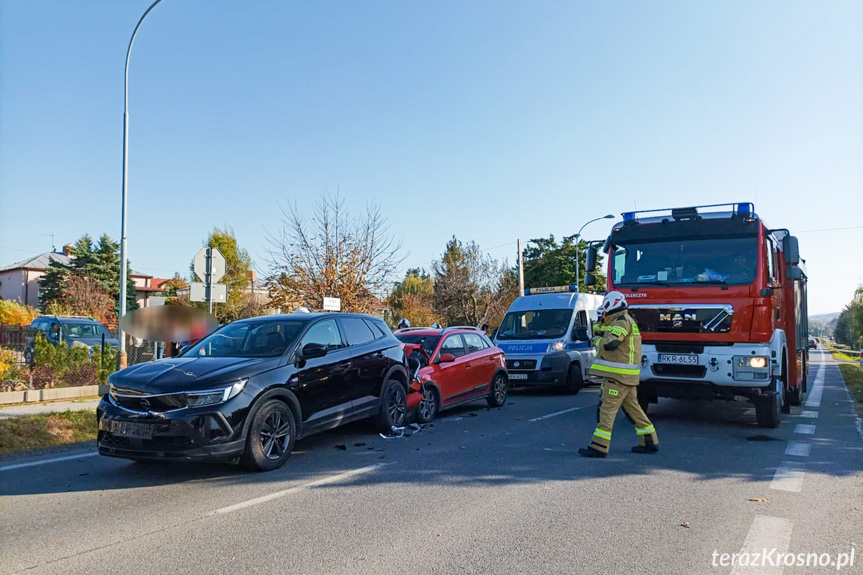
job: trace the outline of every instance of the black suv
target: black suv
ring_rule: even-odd
[[[381,319],[357,314],[291,314],[244,319],[227,324],[184,351],[179,357],[135,365],[109,376],[110,392],[101,401],[97,411],[99,452],[103,455],[140,460],[189,460],[220,459],[237,460],[257,470],[275,470],[287,461],[296,439],[362,418],[377,417],[382,428],[404,425],[410,391],[406,359],[400,343]]]

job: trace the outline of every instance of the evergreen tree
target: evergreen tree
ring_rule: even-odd
[[[584,291],[604,292],[606,285],[605,274],[601,273],[603,259],[602,254],[598,252],[597,270],[594,274],[596,278],[596,284],[592,286],[585,286],[584,281],[586,274],[586,256],[587,242],[580,240],[576,246],[575,236],[566,236],[559,245],[552,234],[547,238],[533,239],[529,241],[524,254],[524,262],[525,286],[530,287],[572,285],[576,283],[576,257],[579,261],[579,290]]]

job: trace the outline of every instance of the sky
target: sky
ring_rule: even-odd
[[[353,212],[376,201],[405,248],[402,268],[431,265],[451,237],[475,241],[493,257],[514,262],[516,239],[572,235],[590,218],[632,210],[752,200],[767,225],[797,233],[810,276],[810,314],[839,311],[863,280],[863,6],[859,1],[598,2],[553,1],[274,1],[163,0],[148,16],[135,40],[130,69],[128,252],[133,269],[163,278],[186,270],[213,226],[231,226],[261,275],[268,271],[268,237],[282,228],[281,208],[293,203],[309,214],[323,191],[339,192]],[[0,0],[0,266],[43,252],[73,241],[84,234],[120,236],[124,60],[129,37],[149,1]],[[586,227],[585,238],[605,238],[609,219]]]

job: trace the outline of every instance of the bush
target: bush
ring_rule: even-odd
[[[99,379],[99,374],[96,368],[88,362],[83,364],[77,365],[68,368],[63,377],[63,383],[68,386],[84,386],[97,384]]]
[[[23,324],[28,325],[39,315],[39,311],[32,307],[20,303],[16,301],[8,300],[0,300],[0,324],[9,325],[19,325]]]
[[[32,372],[32,385],[33,389],[46,389],[54,387],[56,382],[56,377],[52,368],[46,364],[35,368]]]
[[[0,348],[0,380],[15,379],[10,373],[14,371],[17,362],[14,353],[10,350]]]

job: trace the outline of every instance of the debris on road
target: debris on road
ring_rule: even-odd
[[[748,501],[753,502],[769,502],[769,499],[767,498],[749,498]]]
[[[688,521],[685,521],[680,525],[685,528],[690,528],[690,525]]]
[[[431,426],[428,424],[421,426],[415,423],[411,423],[408,427],[403,426],[399,427],[395,426],[391,427],[389,434],[379,433],[380,437],[384,439],[392,439],[409,437]]]
[[[357,447],[361,447],[366,446],[366,443],[364,442],[357,442],[359,443],[354,443],[354,446]]]

